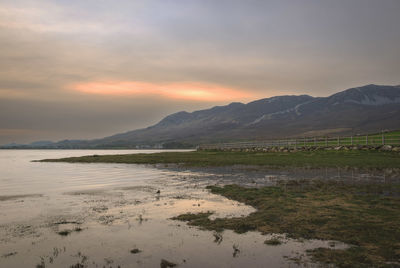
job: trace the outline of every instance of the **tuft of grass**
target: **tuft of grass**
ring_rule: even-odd
[[[57,233],[61,236],[67,236],[73,232],[70,230],[62,230],[64,231],[60,231]]]
[[[265,244],[275,246],[280,245],[283,243],[277,238],[271,238],[273,239],[269,239],[264,242]]]
[[[130,253],[135,254],[137,254],[141,252],[142,251],[137,248],[135,248],[131,250],[130,249]]]
[[[70,230],[68,229],[57,232],[60,236],[67,236],[71,234],[73,232],[80,232],[84,230],[80,227],[78,226],[76,227],[72,230]]]
[[[183,214],[173,219],[187,221],[189,225],[199,226],[204,229],[219,231],[229,229],[242,233],[251,230],[256,230],[265,234],[278,233],[286,233],[289,237],[297,239],[308,239],[337,240],[351,245],[350,249],[342,250],[319,248],[308,252],[313,261],[324,263],[332,263],[340,267],[357,267],[364,266],[383,267],[390,263],[399,263],[400,257],[400,183],[384,184],[350,184],[342,182],[325,182],[319,180],[300,183],[294,181],[286,184],[272,187],[254,188],[247,188],[236,185],[228,185],[223,187],[211,186],[207,187],[212,192],[254,207],[258,210],[245,217],[209,219],[210,213],[190,214]],[[265,244],[275,244],[279,241],[267,240]]]
[[[164,259],[162,259],[160,265],[161,268],[168,268],[175,267],[178,265],[174,263]]]
[[[168,152],[148,154],[105,155],[75,157],[56,159],[51,159],[39,160],[43,162],[59,162],[82,163],[117,163],[140,164],[181,164],[187,166],[197,166],[201,167],[218,166],[246,165],[265,166],[274,168],[287,167],[308,167],[312,168],[331,167],[349,167],[381,169],[388,168],[400,168],[400,154],[396,152],[388,152],[368,150],[338,151],[332,150],[326,151],[322,149],[317,151],[302,151],[286,153],[280,152],[234,152],[212,151],[172,152]]]

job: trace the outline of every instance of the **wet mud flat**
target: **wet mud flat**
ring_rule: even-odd
[[[250,170],[222,168],[208,168],[187,169],[172,167],[146,167],[160,170],[160,175],[150,179],[136,180],[122,186],[104,185],[60,192],[46,192],[29,195],[1,195],[0,200],[0,267],[172,267],[176,265],[180,267],[267,267],[317,267],[321,264],[311,259],[310,251],[319,248],[345,250],[354,245],[331,239],[315,239],[311,236],[294,236],[280,229],[264,231],[257,226],[241,231],[226,225],[231,221],[247,218],[261,209],[255,204],[223,191],[225,185],[237,184],[238,189],[263,189],[263,187],[285,187],[290,188],[294,181],[304,185],[309,181],[327,180],[355,185],[368,185],[375,184],[386,185],[398,183],[398,178],[385,173],[371,174],[340,170],[297,171],[273,170]],[[182,218],[185,215],[196,215],[211,224],[205,224]],[[211,225],[217,220],[226,224],[216,227]]]

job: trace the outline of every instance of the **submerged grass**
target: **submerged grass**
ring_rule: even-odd
[[[400,168],[400,153],[364,150],[344,151],[328,151],[320,150],[318,151],[303,151],[286,153],[278,152],[232,152],[210,151],[176,152],[167,152],[148,154],[105,155],[97,155],[56,159],[51,159],[39,160],[45,162],[61,162],[84,163],[123,163],[146,164],[182,164],[188,166],[198,166],[202,167],[217,166],[244,165],[253,165],[273,167],[308,167],[312,168],[327,167],[342,167],[375,168],[379,169],[388,168]]]
[[[325,263],[332,263],[340,267],[363,267],[367,266],[380,267],[400,266],[400,184],[386,184],[351,185],[340,182],[331,182],[313,181],[300,183],[296,182],[274,187],[252,188],[246,188],[235,185],[229,185],[224,187],[210,186],[211,192],[255,207],[257,211],[245,217],[208,219],[211,213],[185,214],[172,218],[178,220],[187,221],[189,225],[199,226],[205,229],[220,231],[224,229],[230,229],[240,233],[255,229],[265,234],[270,233],[286,233],[289,237],[297,239],[308,239],[339,240],[352,246],[348,249],[332,249],[318,248],[308,252],[314,261]],[[276,240],[270,243],[275,244]]]
[[[282,244],[281,240],[280,240],[277,238],[271,238],[273,239],[269,239],[264,242],[265,244],[275,246],[280,245]]]

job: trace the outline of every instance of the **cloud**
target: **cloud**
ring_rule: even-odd
[[[38,3],[24,6],[14,5],[6,5],[0,6],[0,27],[17,31],[24,30],[39,33],[48,33],[60,35],[61,34],[100,34],[102,35],[117,31],[128,30],[128,29],[119,24],[111,24],[104,20],[100,20],[90,16],[78,12],[74,12],[74,9],[67,6],[62,6],[51,2],[43,1],[38,1]],[[130,32],[134,32],[131,28]]]
[[[382,84],[400,84],[400,55],[398,47],[400,40],[399,15],[400,1],[339,0],[335,1],[304,0],[292,1],[241,1],[237,0],[203,1],[153,0],[144,1],[126,0],[105,1],[93,0],[2,0],[0,4],[0,126],[5,129],[44,129],[49,133],[46,138],[91,138],[151,125],[170,113],[182,110],[192,111],[236,101],[244,102],[259,98],[290,94],[309,94],[315,96],[325,96],[350,87],[373,83]],[[32,139],[41,138],[31,134]],[[8,140],[14,141],[11,135]]]
[[[255,98],[256,94],[246,91],[241,91],[236,89],[205,83],[190,83],[186,82],[164,83],[155,83],[132,81],[105,81],[101,82],[88,82],[71,85],[70,88],[79,92],[90,94],[118,96],[147,96],[160,96],[169,99],[192,100],[211,102],[220,101],[243,101],[243,100]]]
[[[28,129],[8,129],[0,128],[0,136],[13,136],[28,135],[42,133],[42,132],[36,130]]]

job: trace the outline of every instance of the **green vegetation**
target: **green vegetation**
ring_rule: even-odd
[[[58,234],[62,236],[67,236],[73,232],[70,230],[62,230],[64,231],[59,231]]]
[[[61,236],[67,236],[71,234],[73,232],[80,232],[84,230],[80,227],[76,227],[72,230],[68,230],[70,229],[60,231],[57,233]]]
[[[130,253],[135,254],[137,254],[141,252],[142,251],[137,248],[135,248],[131,250],[130,249]]]
[[[382,145],[384,140],[384,144],[396,145],[400,145],[400,131],[390,131],[392,132],[377,133],[365,135],[354,135],[352,138],[348,136],[342,137],[335,137],[337,138],[329,137],[317,137],[315,141],[311,138],[306,138],[306,142],[303,143],[302,139],[298,139],[298,145],[311,146],[335,146],[344,145],[348,146],[353,145]],[[291,146],[294,147],[293,143]]]
[[[42,197],[44,195],[38,194],[27,194],[23,195],[0,195],[0,201],[5,201],[17,199],[32,198],[38,197]]]
[[[290,237],[296,239],[308,239],[339,240],[352,246],[347,249],[337,249],[318,248],[308,252],[314,261],[325,263],[332,263],[340,267],[391,267],[391,264],[399,265],[400,259],[400,184],[362,184],[352,185],[341,182],[303,181],[294,181],[274,187],[252,188],[246,188],[235,185],[229,185],[224,187],[208,186],[212,192],[254,207],[258,210],[246,217],[209,219],[211,213],[187,214],[178,216],[172,219],[186,221],[190,225],[199,226],[205,229],[219,231],[229,229],[241,233],[251,230],[256,230],[265,234],[274,233],[285,233]],[[269,240],[266,244],[275,244],[278,242]]]
[[[348,151],[322,150],[316,151],[306,151],[290,152],[286,153],[282,152],[233,152],[211,151],[175,152],[168,152],[149,154],[104,155],[97,155],[56,159],[52,159],[40,160],[47,162],[97,163],[124,163],[147,164],[182,164],[188,166],[198,166],[202,167],[217,166],[246,165],[253,165],[279,168],[280,167],[308,167],[312,168],[329,167],[342,167],[375,168],[379,169],[390,168],[400,168],[400,154],[397,152],[388,152],[368,150],[350,150]]]
[[[275,246],[280,245],[283,243],[277,238],[271,238],[273,239],[269,239],[264,242],[265,244]]]

